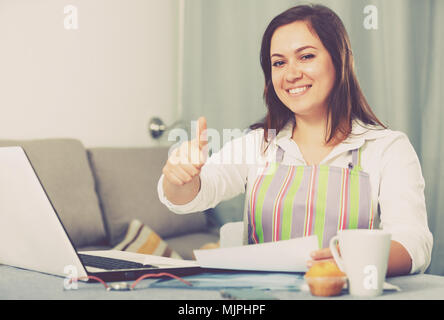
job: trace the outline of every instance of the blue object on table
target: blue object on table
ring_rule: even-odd
[[[274,296],[272,295],[271,291],[260,290],[241,288],[236,288],[232,289],[224,289],[220,291],[221,297],[225,299],[234,300],[279,300]]]
[[[217,290],[232,288],[248,288],[258,290],[276,290],[299,291],[301,286],[305,283],[302,273],[288,273],[266,272],[226,272],[228,273],[219,272],[215,273],[205,273],[183,277],[183,279],[191,283],[191,287],[176,279],[161,279],[150,285],[153,288],[177,288]]]

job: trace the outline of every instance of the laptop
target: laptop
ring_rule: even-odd
[[[166,272],[180,277],[200,273],[206,269],[199,267],[195,261],[180,260],[121,251],[113,250],[77,252],[59,217],[24,150],[18,147],[0,147],[0,264],[8,265],[16,267],[64,277],[86,278],[88,276],[95,276],[107,282],[134,280],[145,274]]]

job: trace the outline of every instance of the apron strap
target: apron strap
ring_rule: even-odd
[[[278,144],[278,148],[276,152],[276,163],[282,163],[284,156],[284,151]]]
[[[360,171],[362,170],[361,165],[361,148],[356,149],[352,150],[352,162],[349,163],[348,167],[353,170]]]

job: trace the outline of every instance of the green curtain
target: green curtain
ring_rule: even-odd
[[[444,275],[444,182],[444,170],[439,166],[444,158],[444,131],[441,126],[444,116],[439,103],[444,100],[443,85],[444,64],[442,59],[444,44],[441,34],[444,30],[444,0],[322,0],[316,2],[330,7],[341,17],[348,31],[351,40],[357,74],[364,93],[377,116],[392,129],[405,132],[409,137],[420,159],[426,184],[426,198],[430,228],[434,236],[434,245],[430,273]],[[265,115],[266,110],[262,98],[264,82],[259,60],[259,53],[262,34],[272,18],[287,8],[308,2],[283,0],[185,0],[183,71],[183,120],[191,121],[202,115],[207,116],[208,126],[220,131],[224,128],[245,128]],[[241,219],[243,197],[239,197],[233,202],[219,205],[219,223]],[[378,21],[377,29],[366,29],[363,23],[367,15],[363,9],[372,4],[377,10]]]
[[[444,28],[444,1],[437,0],[431,1],[428,13],[428,19],[422,20],[430,27],[421,35],[428,41],[422,49],[418,47],[416,58],[425,60],[424,67],[421,71],[421,84],[422,92],[421,99],[416,99],[417,106],[405,108],[412,118],[416,118],[415,123],[421,124],[417,126],[412,125],[412,130],[417,136],[418,150],[426,183],[426,197],[429,219],[429,225],[434,237],[434,248],[432,254],[432,262],[429,273],[444,275],[444,170],[441,166],[444,158],[444,130],[443,126],[444,116],[442,104],[444,100],[444,62],[443,58],[444,46],[442,35]]]

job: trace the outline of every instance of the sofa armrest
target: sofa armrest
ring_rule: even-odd
[[[223,225],[220,229],[220,247],[229,247],[242,246],[243,244],[243,239],[244,225],[243,221],[239,221],[241,222],[230,222]]]

